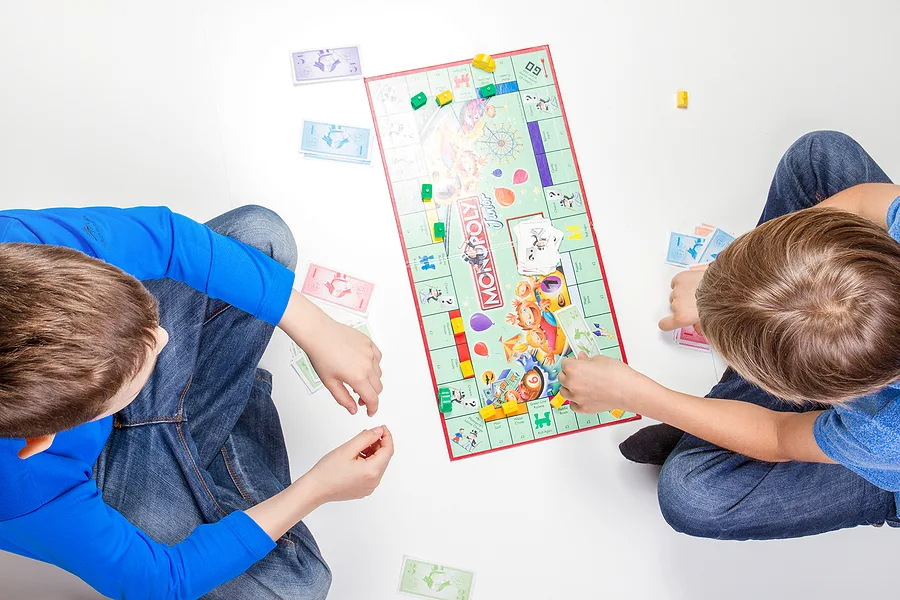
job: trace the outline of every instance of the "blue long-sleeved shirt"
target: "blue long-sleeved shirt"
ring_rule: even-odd
[[[843,407],[835,407],[820,414],[814,424],[814,437],[821,450],[833,460],[847,467],[878,487],[895,493],[895,501],[900,508],[900,415],[900,383],[894,383],[879,391],[854,400]],[[886,216],[886,222],[889,234],[900,243],[900,196],[891,203]]]
[[[200,525],[183,542],[170,546],[157,543],[104,503],[90,473],[111,431],[111,416],[58,434],[49,450],[23,461],[16,454],[25,441],[0,438],[0,549],[51,563],[75,574],[106,596],[134,598],[194,598],[239,575],[275,547],[272,539],[249,517],[240,510],[213,524]],[[101,208],[0,211],[0,242],[26,242],[70,247],[114,265],[142,280],[168,277],[183,282],[213,298],[219,298],[274,325],[279,322],[286,307],[295,274],[266,255],[163,207]]]

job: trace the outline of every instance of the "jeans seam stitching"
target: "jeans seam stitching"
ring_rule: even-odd
[[[220,507],[203,478],[194,458],[189,449],[182,429],[181,422],[176,422],[176,429],[179,439],[185,451],[190,464],[198,478],[201,485],[209,497],[214,506],[224,517],[228,514]],[[189,379],[179,398],[178,411],[178,415],[181,416],[183,412],[183,404],[188,390],[191,385],[193,378],[193,373]]]
[[[220,452],[222,454],[226,469],[229,475],[243,499],[252,505],[253,503],[249,495],[242,484],[238,479],[236,474],[232,468],[232,464],[225,447],[221,447]]]
[[[176,423],[181,422],[180,415],[172,416],[163,416],[158,416],[135,420],[119,420],[117,424],[122,427],[141,425],[155,423]]]
[[[224,304],[219,308],[203,322],[204,325],[208,324],[211,321],[226,310],[232,306],[229,304]]]
[[[190,464],[198,478],[201,485],[215,507],[223,516],[227,516],[224,510],[220,507],[203,478],[201,473],[188,447],[182,431],[181,424],[176,424],[176,430],[183,447],[185,450]]]

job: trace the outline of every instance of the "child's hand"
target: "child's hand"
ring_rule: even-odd
[[[684,271],[676,275],[671,282],[672,291],[669,300],[673,314],[660,320],[658,326],[662,331],[672,331],[682,327],[693,326],[699,331],[698,323],[699,319],[695,296],[698,287],[704,275],[705,267],[701,270]]]
[[[577,358],[566,358],[563,362],[558,378],[561,385],[560,394],[570,403],[572,410],[578,413],[599,413],[614,409],[621,409],[635,413],[636,399],[648,392],[657,384],[620,361],[603,355],[590,358],[582,351]]]
[[[362,333],[350,327],[334,321],[323,313],[317,324],[315,335],[308,336],[303,347],[309,357],[313,367],[325,386],[339,404],[347,409],[350,414],[356,414],[358,410],[357,405],[366,406],[368,416],[373,416],[378,409],[379,395],[383,389],[381,381],[382,372],[380,366],[382,354],[372,340]],[[359,397],[357,402],[346,389],[345,384],[351,387]]]
[[[393,440],[391,434],[386,426],[379,426],[362,432],[349,441],[328,453],[304,476],[316,490],[316,494],[325,501],[343,501],[363,498],[371,494],[379,484],[394,452]]]

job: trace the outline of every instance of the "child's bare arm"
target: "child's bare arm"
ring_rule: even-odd
[[[873,221],[883,228],[887,228],[886,217],[888,209],[893,201],[900,196],[900,186],[891,184],[873,183],[866,183],[857,185],[842,191],[821,202],[818,206],[837,208],[851,212]]]
[[[662,386],[617,360],[600,356],[592,358],[565,359],[559,379],[564,388],[560,391],[577,412],[595,413],[617,408],[639,413],[672,425],[716,445],[759,460],[774,462],[796,461],[834,463],[818,448],[813,435],[813,424],[820,411],[804,413],[780,413],[744,401],[702,398],[676,392]]]

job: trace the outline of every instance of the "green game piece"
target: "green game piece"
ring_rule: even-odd
[[[442,222],[436,222],[433,229],[435,238],[442,239],[445,237],[446,230],[445,229],[445,224]]]
[[[441,413],[450,413],[452,410],[452,401],[449,399],[445,399],[441,398],[439,405],[439,409]]]
[[[439,398],[441,402],[446,400],[450,400],[452,396],[450,389],[442,386],[439,390]]]
[[[421,196],[423,200],[430,199],[433,197],[433,186],[430,184],[422,184]]]
[[[488,84],[483,86],[478,89],[481,98],[486,99],[495,96],[497,92],[495,84]]]
[[[416,110],[424,106],[427,102],[427,98],[424,92],[420,92],[411,98],[411,104],[413,109]]]

